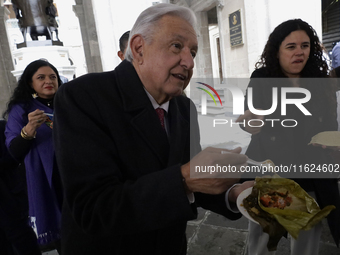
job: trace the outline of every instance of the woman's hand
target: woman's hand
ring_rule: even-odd
[[[244,114],[239,116],[236,122],[245,122],[244,130],[253,135],[260,133],[261,129],[262,129],[264,116],[262,115],[256,115],[250,112],[250,110],[246,110]],[[250,127],[249,125],[249,121],[252,120],[250,124],[252,125]]]
[[[316,147],[321,147],[323,149],[329,149],[334,151],[338,151],[340,150],[340,146],[330,146],[314,143],[311,144]]]
[[[36,131],[45,121],[47,117],[44,112],[44,111],[38,109],[34,111],[29,113],[28,116],[28,123],[25,127],[25,132],[26,130],[27,135],[32,137],[34,136]]]

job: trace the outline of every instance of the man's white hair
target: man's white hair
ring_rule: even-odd
[[[151,43],[153,37],[154,29],[158,22],[163,16],[168,15],[179,17],[187,21],[196,31],[196,25],[197,23],[195,13],[191,9],[177,5],[164,3],[161,3],[154,6],[148,8],[141,13],[137,19],[132,29],[131,29],[125,57],[128,61],[132,62],[133,58],[132,52],[130,46],[130,41],[133,36],[137,34],[141,35],[147,43]]]

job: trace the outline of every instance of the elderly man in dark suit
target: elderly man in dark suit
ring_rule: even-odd
[[[188,84],[192,75],[197,47],[197,37],[194,29],[196,17],[190,9],[169,4],[158,4],[142,12],[131,31],[126,58],[114,71],[83,76],[62,86],[55,98],[54,138],[57,158],[65,191],[62,228],[62,255],[111,254],[135,254],[162,255],[186,254],[186,222],[197,217],[197,206],[201,206],[223,215],[231,219],[237,219],[241,215],[232,211],[232,206],[240,192],[253,184],[251,182],[231,187],[238,180],[236,175],[231,178],[190,178],[190,166],[233,165],[239,168],[246,163],[247,157],[238,153],[239,149],[222,155],[221,149],[209,148],[200,152],[197,112],[191,100],[181,94]]]

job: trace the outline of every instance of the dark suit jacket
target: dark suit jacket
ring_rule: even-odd
[[[4,134],[6,122],[4,120],[0,120],[0,254],[5,255],[16,254],[14,250],[21,254],[31,252],[30,254],[39,254],[40,250],[38,246],[36,236],[32,229],[28,224],[28,203],[25,173],[25,168],[23,164],[20,165],[9,153],[5,144],[5,136]]]
[[[273,128],[269,122],[262,128],[260,133],[252,136],[246,155],[255,160],[259,161],[267,159],[271,159],[277,166],[281,165],[290,166],[290,164],[297,165],[309,165],[313,163],[317,165],[321,164],[330,164],[334,163],[330,155],[330,151],[308,145],[312,137],[320,132],[337,130],[337,125],[336,116],[331,114],[336,109],[327,108],[327,112],[320,107],[320,102],[313,101],[313,95],[319,92],[313,91],[311,103],[306,105],[307,109],[312,112],[312,116],[298,116],[299,120],[302,120],[302,130],[298,131],[299,127],[289,128],[283,128],[277,121]],[[313,175],[306,172],[303,176],[300,174],[298,179],[293,179],[298,183],[307,191],[314,191],[321,209],[328,205],[335,205],[337,208],[331,212],[328,218],[329,226],[336,244],[338,245],[340,236],[340,199],[338,186],[336,178],[338,174],[333,175],[329,172],[325,172],[321,178],[306,179]],[[251,81],[248,87],[253,87],[253,104],[256,109],[269,109],[272,104],[272,87],[278,87],[279,83],[271,79],[266,78],[264,69],[260,69],[253,72]],[[277,111],[265,118],[268,119],[288,119],[292,116],[282,116],[281,113],[280,101],[279,100]],[[320,93],[325,93],[326,88],[320,82]],[[286,86],[290,85],[281,80],[280,84]],[[292,178],[293,174],[289,173],[287,178]],[[267,79],[252,79],[254,78],[265,78]],[[285,177],[283,173],[278,174]],[[327,102],[321,102],[323,104],[329,103]]]
[[[26,188],[25,169],[23,165],[19,166],[19,164],[9,153],[6,147],[5,142],[5,137],[4,132],[6,123],[4,120],[0,120],[0,211],[0,215],[6,215],[5,219],[1,217],[1,221],[7,222],[9,221],[8,217],[12,217],[14,219],[21,218],[25,216],[27,217],[28,209],[27,195]]]
[[[162,129],[156,113],[132,64],[124,60],[113,72],[85,75],[62,86],[56,95],[55,102],[54,138],[57,158],[65,191],[65,200],[62,219],[62,245],[63,255],[108,254],[160,254],[186,254],[185,230],[187,221],[197,218],[196,204],[190,205],[183,185],[180,166],[190,160],[190,147],[193,154],[200,152],[199,135],[196,111],[192,101],[182,95],[171,100],[168,113],[170,128],[169,140]],[[196,194],[196,200],[200,205],[232,219],[240,218],[240,214],[233,214],[225,208],[224,195],[212,196]]]

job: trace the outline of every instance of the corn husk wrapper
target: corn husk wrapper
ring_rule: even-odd
[[[256,178],[256,185],[259,191],[258,194],[258,202],[261,196],[269,192],[274,190],[282,192],[287,191],[293,196],[292,204],[284,209],[274,208],[270,208],[263,206],[260,201],[259,203],[260,208],[271,215],[290,233],[293,238],[297,239],[300,231],[303,230],[309,230],[329,214],[336,207],[333,205],[329,205],[321,210],[315,200],[293,180],[282,178],[275,174],[273,178]]]

